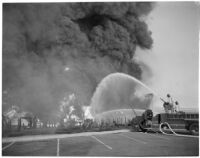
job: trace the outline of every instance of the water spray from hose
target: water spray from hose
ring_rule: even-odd
[[[152,100],[153,96],[153,94],[158,97],[160,96],[156,93],[156,92],[140,81],[134,77],[131,76],[123,73],[112,73],[107,76],[100,82],[95,91],[91,100],[91,102],[90,106],[92,107],[93,113],[93,114],[105,111],[114,110],[112,109],[128,108],[124,106],[130,106],[134,105],[134,109],[136,105],[138,109],[139,108],[144,109],[148,108]],[[148,92],[148,94],[144,95],[144,94]]]

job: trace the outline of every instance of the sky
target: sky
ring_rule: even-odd
[[[152,75],[146,84],[148,85],[165,99],[167,93],[170,93],[173,98],[179,102],[179,107],[184,108],[197,109],[198,107],[198,68],[199,36],[199,19],[200,19],[198,10],[200,6],[199,4],[192,2],[158,2],[155,8],[147,18],[149,28],[152,32],[152,36],[154,41],[153,48],[149,51],[138,49],[137,52],[137,57],[149,66],[152,71]],[[160,101],[155,103],[155,108],[160,108]]]

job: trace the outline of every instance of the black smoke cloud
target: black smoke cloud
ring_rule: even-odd
[[[30,4],[11,4],[3,4],[3,100],[3,110],[7,109],[12,105],[18,105],[21,109],[30,111],[42,118],[56,118],[59,102],[66,95],[73,93],[77,96],[81,105],[89,105],[93,93],[97,85],[103,77],[113,72],[123,72],[131,75],[141,80],[142,72],[139,64],[132,60],[137,46],[143,49],[150,49],[153,43],[150,32],[145,22],[141,20],[141,16],[146,16],[153,8],[154,4],[145,2],[134,2],[132,3],[86,3]],[[69,71],[64,71],[67,66]]]

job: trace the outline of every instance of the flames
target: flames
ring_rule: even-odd
[[[92,117],[90,110],[91,108],[88,106],[84,106],[79,103],[78,99],[74,93],[65,96],[61,102],[59,107],[61,120],[63,121],[66,126],[76,125],[80,125],[83,124],[84,120],[87,119],[93,119],[93,115]]]
[[[90,119],[94,120],[94,118],[91,113],[91,107],[89,106],[83,106],[84,116],[85,119]]]

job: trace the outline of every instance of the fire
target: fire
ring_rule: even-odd
[[[85,119],[90,119],[94,120],[94,118],[91,113],[91,107],[89,106],[83,106],[84,116]]]
[[[59,109],[60,107],[61,117],[63,118],[61,118],[66,126],[77,125],[81,125],[79,124],[83,123],[83,119],[82,115],[84,115],[84,111],[81,107],[80,109],[79,101],[78,103],[77,98],[73,92],[72,94],[68,95],[69,96],[62,98],[64,99],[60,102],[60,106]]]

